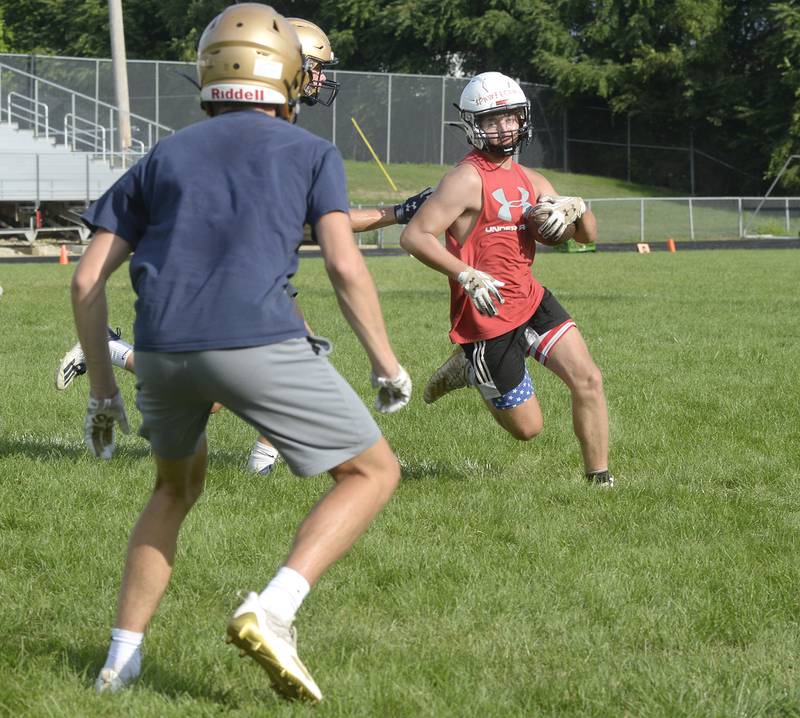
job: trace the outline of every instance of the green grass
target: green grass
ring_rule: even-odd
[[[404,479],[394,499],[352,552],[323,577],[298,616],[301,653],[327,697],[318,716],[556,716],[800,716],[800,625],[798,535],[800,528],[800,402],[797,383],[800,254],[789,249],[665,254],[542,255],[535,270],[577,320],[604,375],[611,416],[613,492],[585,487],[565,388],[538,365],[531,368],[545,416],[545,432],[530,443],[516,442],[497,428],[473,391],[457,392],[428,407],[420,399],[425,379],[447,354],[447,289],[440,276],[406,257],[370,259],[396,350],[416,382],[417,394],[406,411],[377,419],[403,463]],[[174,579],[146,638],[144,674],[128,695],[95,697],[90,686],[104,658],[128,532],[153,483],[147,443],[134,436],[122,437],[116,458],[105,465],[89,458],[80,444],[86,382],[61,395],[52,388],[52,369],[74,339],[68,304],[70,265],[0,265],[0,387],[0,715],[59,716],[307,715],[309,709],[276,700],[261,673],[221,640],[238,589],[262,589],[287,550],[295,525],[328,485],[326,477],[297,481],[282,464],[268,478],[254,479],[242,471],[254,432],[223,410],[210,423],[211,458],[207,490],[183,529]],[[339,314],[319,259],[304,258],[297,279],[301,303],[313,327],[335,340],[333,362],[371,404],[367,362]],[[123,270],[114,277],[109,293],[113,319],[129,334],[132,296]],[[133,426],[138,425],[133,377],[119,376]]]
[[[375,163],[346,160],[345,165],[351,202],[358,204],[373,205],[380,203],[395,203],[427,186],[435,186],[449,169],[451,165],[395,163],[384,166],[398,189],[396,193]],[[587,197],[616,197],[669,196],[668,191],[662,188],[626,182],[618,179],[562,172],[554,170],[542,170],[559,192]]]

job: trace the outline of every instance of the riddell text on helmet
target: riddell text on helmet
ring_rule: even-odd
[[[224,90],[213,86],[210,90],[211,100],[245,100],[266,101],[265,94],[263,89],[257,88],[246,90],[242,88],[235,89],[229,88]]]

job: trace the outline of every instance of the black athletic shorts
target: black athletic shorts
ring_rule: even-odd
[[[510,408],[522,402],[514,403],[511,393],[530,379],[525,363],[526,358],[531,355],[544,365],[551,350],[565,333],[576,324],[549,290],[545,289],[541,302],[534,314],[528,321],[515,329],[492,339],[461,345],[475,372],[476,384],[483,396],[493,401],[497,408]]]

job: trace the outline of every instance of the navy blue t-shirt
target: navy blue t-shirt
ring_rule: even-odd
[[[83,214],[83,220],[91,229],[104,228],[130,243],[134,252],[130,264],[131,281],[137,295],[134,333],[136,350],[174,352],[259,346],[307,334],[285,286],[296,271],[305,222],[313,226],[322,215],[334,211],[348,212],[346,181],[340,154],[332,144],[296,126],[254,110],[228,112],[186,128],[161,141]]]

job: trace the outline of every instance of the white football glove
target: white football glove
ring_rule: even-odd
[[[487,316],[495,316],[498,312],[493,300],[494,296],[502,305],[505,301],[497,288],[504,286],[504,282],[494,279],[491,275],[470,267],[458,275],[458,279],[480,313]]]
[[[97,458],[107,460],[112,457],[115,447],[115,422],[118,423],[123,433],[129,433],[129,427],[124,404],[121,395],[118,391],[115,396],[107,399],[96,399],[90,395],[84,425],[84,442],[92,454]]]
[[[542,195],[536,205],[526,211],[525,218],[531,218],[536,225],[543,239],[552,242],[559,242],[563,236],[567,226],[577,221],[586,211],[585,202],[579,197],[554,196]]]
[[[385,377],[379,377],[373,373],[371,377],[372,386],[379,389],[375,404],[376,410],[382,413],[393,413],[398,411],[409,403],[412,392],[412,381],[409,375],[403,367],[399,365],[399,372],[397,378],[389,379]]]

